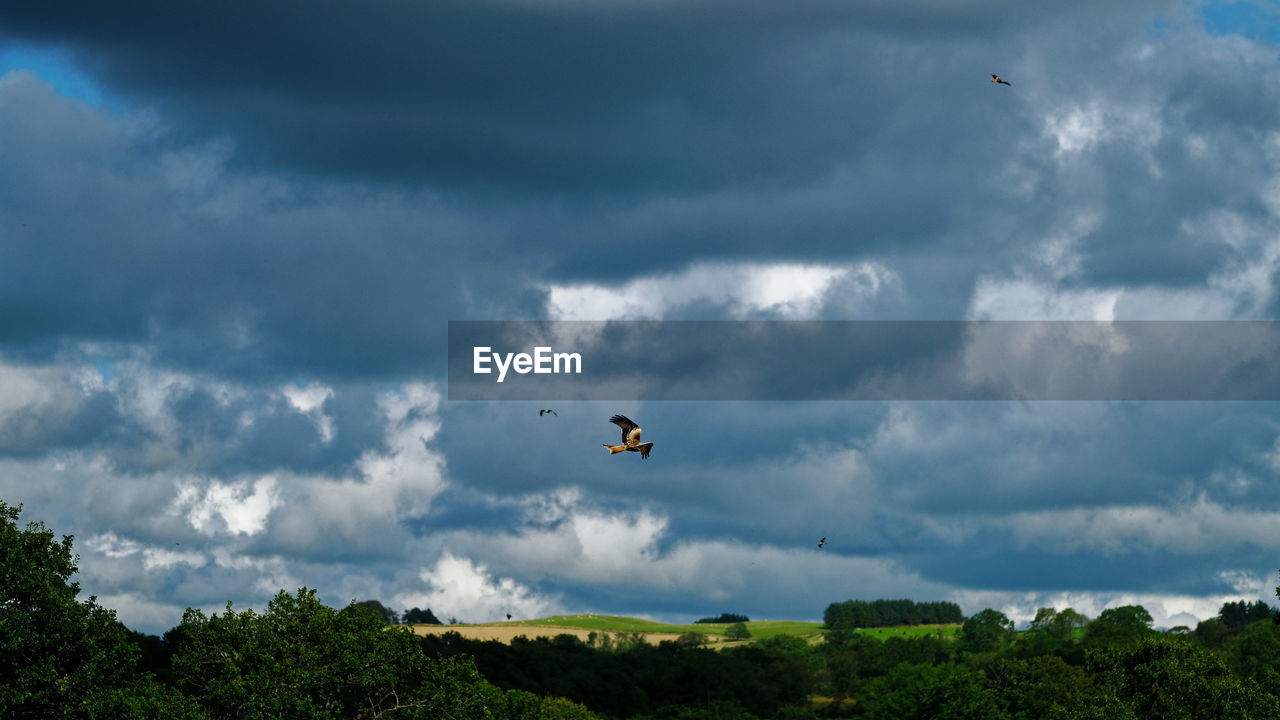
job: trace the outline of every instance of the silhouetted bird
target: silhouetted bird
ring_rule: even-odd
[[[547,413],[558,416],[558,415],[554,410],[550,409],[542,409],[539,413],[540,417]]]
[[[617,425],[621,428],[623,444],[615,445],[604,444],[609,450],[611,455],[625,451],[639,452],[642,458],[647,458],[654,443],[651,442],[640,444],[641,428],[625,416],[615,415],[608,421]]]
[[[1002,79],[996,74],[991,74],[991,82],[1010,86],[1012,84]]]
[[[818,544],[818,547],[821,548],[826,545],[826,537],[823,537]]]

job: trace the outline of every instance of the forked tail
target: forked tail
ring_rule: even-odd
[[[627,446],[623,445],[618,445],[614,446],[606,444],[603,445],[610,450],[610,455],[625,451]]]

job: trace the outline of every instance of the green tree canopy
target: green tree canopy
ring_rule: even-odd
[[[1088,625],[1085,638],[1088,645],[1095,647],[1110,646],[1130,642],[1150,633],[1153,618],[1145,608],[1139,605],[1131,605],[1103,610],[1096,619]]]
[[[1263,601],[1259,600],[1251,604],[1243,600],[1224,603],[1220,609],[1218,616],[1231,632],[1237,631],[1259,620],[1270,619],[1275,611]]]
[[[962,626],[960,637],[961,649],[971,652],[987,652],[996,650],[1012,638],[1014,629],[1013,622],[1001,612],[989,608],[983,610],[967,619]]]
[[[1149,630],[1153,622],[1153,618],[1143,606],[1136,605],[1105,609],[1097,618],[1097,622],[1108,623],[1134,631]]]
[[[0,718],[125,717],[147,713],[145,698],[149,679],[137,669],[139,650],[130,640],[126,628],[116,620],[114,611],[99,606],[93,597],[78,602],[79,584],[69,579],[77,570],[77,557],[72,555],[72,536],[66,534],[59,540],[39,521],[18,527],[21,506],[13,507],[0,501]]]
[[[1191,720],[1211,718],[1218,720],[1242,720],[1280,717],[1280,703],[1275,696],[1266,692],[1251,678],[1242,679],[1231,673],[1220,655],[1200,647],[1186,639],[1156,634],[1147,634],[1126,645],[1093,650],[1088,653],[1087,667],[1101,681],[1109,684],[1117,701],[1131,710],[1137,718]]]
[[[745,615],[725,612],[716,617],[706,617],[696,620],[694,624],[714,624],[727,623],[748,622],[749,618]]]
[[[1052,608],[1040,608],[1030,626],[1030,631],[1044,632],[1063,642],[1071,641],[1074,629],[1086,627],[1089,622],[1088,618],[1070,607],[1059,612]]]
[[[434,614],[430,608],[423,610],[416,607],[406,611],[403,615],[403,621],[407,624],[428,624],[441,625],[443,624]]]
[[[895,666],[885,675],[870,682],[858,706],[865,717],[904,720],[943,718],[982,720],[999,717],[995,696],[982,687],[982,674],[961,665],[949,664],[929,665],[904,664]]]
[[[1230,638],[1230,632],[1226,625],[1219,618],[1215,617],[1201,621],[1193,632],[1193,636],[1205,647],[1218,649],[1225,648]]]
[[[379,600],[366,600],[358,602],[353,602],[353,607],[365,609],[380,619],[387,625],[393,625],[399,623],[399,614],[394,610],[385,606]]]
[[[914,602],[908,599],[896,600],[881,599],[870,602],[859,600],[831,603],[824,612],[824,624],[831,630],[907,625],[961,623],[964,618],[959,606],[950,602]]]
[[[177,630],[182,639],[172,661],[179,686],[219,718],[259,717],[317,719],[400,717],[484,718],[486,705],[502,701],[502,693],[479,677],[469,658],[431,659],[424,654],[416,637],[405,629],[386,629],[383,619],[354,604],[337,611],[320,603],[313,590],[301,588],[294,597],[282,591],[269,604],[265,613],[235,612],[229,603],[224,614],[209,616],[189,608]]]
[[[1280,626],[1268,619],[1257,621],[1245,628],[1230,641],[1227,656],[1233,669],[1243,677],[1251,677],[1265,687],[1274,688],[1280,687]]]

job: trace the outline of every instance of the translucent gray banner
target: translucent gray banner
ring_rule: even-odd
[[[449,322],[448,396],[454,400],[1280,400],[1280,321],[1021,321],[691,322],[635,321],[589,322]]]

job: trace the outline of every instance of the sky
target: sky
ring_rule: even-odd
[[[185,608],[262,607],[280,589],[314,588],[332,605],[367,599],[473,622],[575,611],[684,621],[731,611],[759,619],[819,619],[829,602],[883,598],[956,601],[967,614],[991,606],[1023,624],[1048,606],[1096,615],[1107,607],[1142,603],[1161,626],[1194,625],[1234,599],[1272,602],[1280,563],[1280,405],[1270,401],[473,401],[449,400],[446,378],[449,320],[1280,320],[1280,7],[1266,2],[759,1],[477,0],[181,4],[68,2],[0,4],[0,499],[75,540],[81,586],[133,628],[158,634],[178,623]],[[640,422],[653,455],[607,455],[615,412]]]

